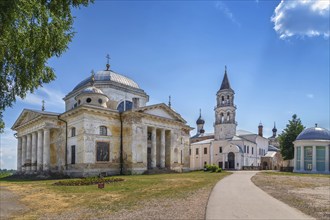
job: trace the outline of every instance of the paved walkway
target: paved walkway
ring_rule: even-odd
[[[206,219],[266,219],[286,219],[284,220],[293,219],[313,219],[313,218],[304,214],[300,211],[287,205],[284,203],[272,197],[258,187],[251,181],[251,177],[255,175],[258,171],[235,171],[234,173],[218,182],[211,193],[208,203],[206,213]]]

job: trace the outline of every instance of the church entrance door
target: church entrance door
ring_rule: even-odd
[[[152,168],[151,165],[151,147],[147,147],[147,169],[151,169]]]
[[[228,155],[228,159],[229,167],[227,168],[231,169],[235,169],[235,154],[232,152],[231,151]]]

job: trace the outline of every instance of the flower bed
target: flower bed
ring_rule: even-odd
[[[70,180],[65,180],[57,182],[56,182],[52,185],[61,186],[75,186],[88,185],[92,185],[102,183],[111,183],[115,182],[124,181],[124,179],[122,178],[107,177],[103,178],[97,177],[90,177],[86,178]]]

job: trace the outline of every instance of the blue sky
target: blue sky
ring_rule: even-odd
[[[16,141],[10,128],[24,108],[41,110],[41,99],[46,101],[46,111],[64,112],[63,97],[75,87],[80,81],[89,76],[92,69],[96,71],[105,69],[106,60],[105,56],[109,53],[111,57],[111,69],[135,80],[150,96],[150,104],[168,102],[168,95],[172,96],[172,107],[185,118],[190,126],[194,127],[201,107],[207,132],[213,132],[214,108],[216,101],[216,93],[220,87],[224,72],[224,66],[227,65],[229,79],[232,87],[235,91],[236,117],[238,128],[257,133],[257,126],[262,121],[266,138],[271,135],[271,130],[275,121],[280,134],[295,112],[307,128],[317,123],[320,127],[329,128],[329,1],[159,1],[97,1],[88,7],[72,11],[76,17],[74,25],[75,36],[68,49],[61,57],[49,59],[49,64],[57,72],[57,79],[22,100],[18,99],[15,105],[4,112],[4,119],[6,124],[5,133],[1,134],[1,168],[16,168]]]

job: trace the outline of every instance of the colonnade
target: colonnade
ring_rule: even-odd
[[[166,130],[161,128],[152,127],[148,127],[148,130],[151,130],[151,168],[154,168],[158,166],[161,168],[165,168],[166,164],[166,148],[170,151],[171,139],[172,138],[168,139],[166,137]],[[159,134],[157,139],[157,129]],[[171,134],[169,130],[168,129],[169,134]],[[158,141],[156,140],[159,139]]]
[[[316,147],[318,146],[312,146],[312,160],[311,167],[305,167],[305,146],[303,145],[301,146],[295,146],[294,149],[295,156],[294,159],[294,172],[306,172],[304,171],[318,172],[317,167],[317,158]],[[325,168],[324,172],[329,173],[330,170],[329,165],[329,150],[330,146],[323,146],[321,147],[325,147]],[[297,169],[297,148],[300,147],[300,158],[299,169]]]
[[[43,171],[49,171],[50,167],[50,128],[45,128],[17,137],[18,141],[17,148],[17,171],[25,173],[31,173]]]

